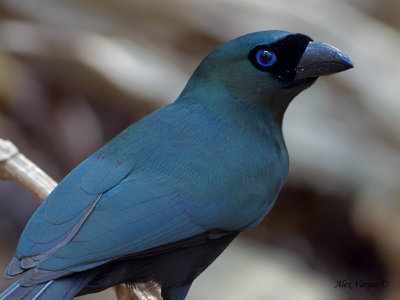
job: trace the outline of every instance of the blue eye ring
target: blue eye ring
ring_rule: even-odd
[[[263,67],[269,67],[276,63],[277,59],[277,56],[273,52],[263,49],[264,50],[259,50],[256,55],[256,60],[259,65]]]

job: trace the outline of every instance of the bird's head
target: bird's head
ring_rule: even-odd
[[[312,85],[319,76],[332,74],[354,67],[348,57],[339,50],[334,47],[324,43],[315,42],[306,35],[280,31],[262,31],[244,35],[228,42],[210,53],[202,62],[194,73],[182,94],[196,90],[199,94],[203,90],[205,95],[210,88],[214,91],[221,90],[228,93],[232,99],[265,105],[282,114],[291,100],[299,93]],[[212,102],[217,99],[208,99]]]

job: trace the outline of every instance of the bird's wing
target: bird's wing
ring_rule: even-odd
[[[80,271],[91,267],[95,264],[130,254],[136,253],[189,238],[205,232],[205,229],[193,223],[186,211],[181,198],[172,188],[158,184],[142,173],[129,176],[117,185],[103,194],[97,204],[72,240],[62,247],[58,249],[37,266],[40,268],[54,271],[66,269],[73,271]]]
[[[181,204],[183,200],[173,188],[159,182],[144,170],[133,170],[136,162],[127,150],[111,151],[120,138],[120,136],[107,145],[107,151],[101,149],[71,172],[48,197],[35,213],[27,225],[20,239],[15,257],[6,270],[5,277],[12,277],[30,269],[56,272],[85,270],[119,257],[186,239],[207,231],[193,222],[185,211],[185,206]]]

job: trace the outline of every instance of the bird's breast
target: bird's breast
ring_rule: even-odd
[[[161,144],[157,151],[153,151],[151,164],[154,177],[175,189],[182,198],[186,211],[195,223],[209,229],[235,230],[247,227],[264,215],[272,206],[286,178],[288,170],[288,159],[286,149],[280,132],[275,130],[260,132],[239,128],[233,124],[229,125],[210,121],[200,125],[181,127],[172,130],[173,134],[168,134],[168,143]]]
[[[187,210],[197,223],[209,227],[228,230],[245,228],[258,220],[270,210],[287,176],[288,169],[287,154],[273,144],[268,143],[258,146],[254,144],[247,147],[237,144],[235,149],[230,148],[230,151],[223,151],[213,157],[213,163],[202,168],[192,167],[193,172],[191,176],[195,182],[191,181],[190,189],[185,191],[193,194],[192,200],[186,202]]]

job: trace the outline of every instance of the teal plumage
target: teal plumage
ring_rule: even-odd
[[[21,235],[15,257],[5,271],[6,278],[19,277],[19,286],[0,294],[0,299],[19,299],[22,293],[29,298],[50,299],[52,294],[67,300],[76,294],[97,291],[121,282],[132,283],[154,279],[161,284],[164,299],[184,299],[193,279],[213,261],[239,232],[254,227],[268,213],[285,181],[288,171],[288,157],[281,129],[283,114],[290,101],[300,92],[312,84],[318,76],[351,68],[350,62],[339,58],[314,71],[313,75],[302,78],[296,70],[301,65],[311,41],[308,37],[280,31],[267,31],[246,35],[231,41],[214,51],[200,64],[177,100],[133,124],[79,165],[65,177],[34,214]],[[277,63],[271,67],[262,65],[259,51],[256,58],[250,56],[254,47],[266,47],[261,55],[278,55]],[[178,268],[180,275],[170,279],[171,268]]]

